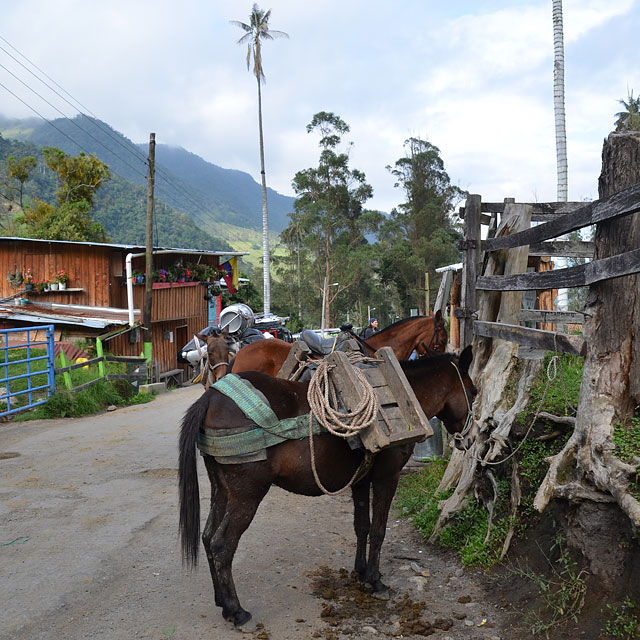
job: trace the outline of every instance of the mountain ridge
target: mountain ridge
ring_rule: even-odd
[[[257,230],[262,228],[262,198],[261,187],[248,173],[218,166],[179,146],[157,144],[156,149],[156,171],[155,190],[156,198],[178,211],[191,217],[199,226],[212,235],[216,235],[216,223],[223,222],[236,226]],[[0,131],[9,138],[28,141],[40,147],[55,146],[70,154],[93,153],[126,181],[139,187],[146,186],[146,160],[147,146],[133,142],[102,121],[85,115],[79,115],[72,119],[58,119],[46,123],[32,118],[23,120],[0,117]],[[269,216],[270,228],[278,233],[288,225],[288,212],[292,212],[294,199],[268,188]]]

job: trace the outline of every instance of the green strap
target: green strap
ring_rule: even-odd
[[[309,436],[309,414],[280,420],[268,404],[241,378],[234,374],[228,374],[211,386],[228,397],[243,411],[247,418],[257,424],[258,428],[229,435],[217,435],[222,431],[206,429],[199,434],[198,447],[203,454],[221,457],[241,455],[258,451],[265,448],[279,444],[287,440],[300,439]],[[316,435],[327,431],[312,417],[312,433]]]
[[[221,457],[226,456],[235,456],[255,452],[281,443],[287,440],[301,439],[309,436],[309,414],[282,420],[277,430],[269,431],[259,428],[244,432],[225,436],[219,435],[211,435],[213,431],[207,430],[199,434],[198,447],[203,454]],[[313,418],[312,425],[312,433],[316,435],[327,431]]]

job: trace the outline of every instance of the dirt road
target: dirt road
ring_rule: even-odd
[[[0,636],[1,640],[172,638],[190,640],[237,640],[241,635],[223,620],[213,601],[211,581],[205,559],[194,573],[182,567],[178,541],[176,476],[178,426],[185,409],[201,394],[201,387],[187,387],[159,396],[148,405],[127,408],[91,418],[1,424],[0,431]],[[264,501],[254,521],[242,539],[233,567],[240,600],[262,626],[252,636],[274,640],[304,640],[315,638],[423,637],[433,632],[440,640],[515,638],[496,594],[487,591],[480,572],[462,570],[456,563],[422,543],[409,524],[391,515],[381,563],[385,581],[394,589],[391,603],[373,600],[353,587],[348,576],[353,562],[354,540],[350,496],[304,498],[273,489]],[[209,491],[203,465],[199,462],[203,511],[206,518]]]

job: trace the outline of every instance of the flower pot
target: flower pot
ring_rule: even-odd
[[[59,283],[51,283],[50,285],[50,289],[53,291],[58,290],[59,287]]]
[[[62,282],[57,286],[59,286],[59,290],[63,290],[67,288],[67,283],[62,283]]]
[[[26,283],[25,286],[26,291],[34,291],[35,288],[33,283]]]

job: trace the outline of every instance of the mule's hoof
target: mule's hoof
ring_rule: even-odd
[[[254,633],[256,630],[256,624],[249,624],[251,620],[252,616],[250,612],[243,610],[245,609],[241,609],[235,613],[233,620],[234,626],[239,630],[249,633]]]
[[[381,600],[386,601],[390,600],[390,594],[388,589],[385,589],[381,591],[372,591],[371,596],[377,599]]]

